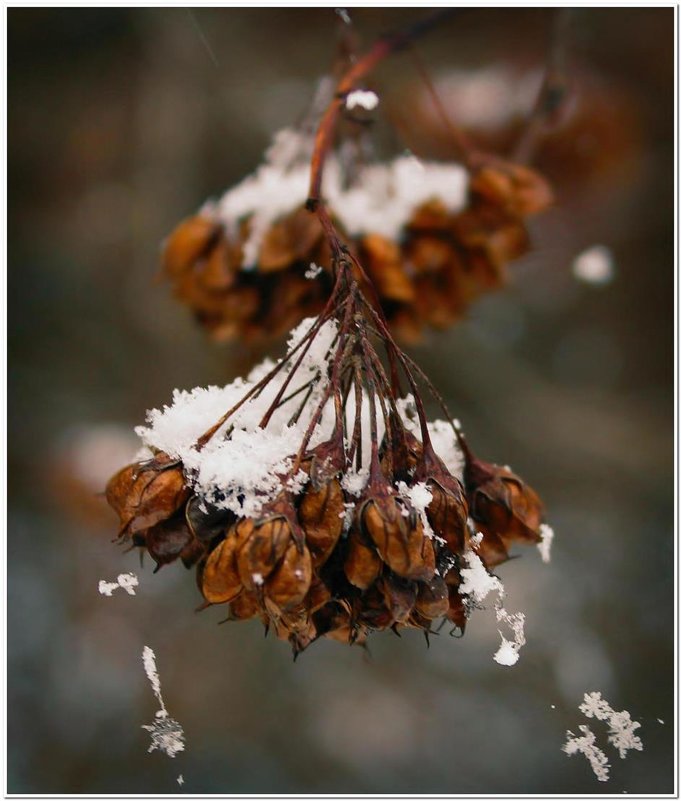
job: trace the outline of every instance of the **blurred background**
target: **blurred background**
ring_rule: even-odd
[[[575,9],[566,42],[572,117],[541,146],[535,162],[555,186],[556,206],[532,222],[532,252],[512,265],[510,286],[481,300],[460,325],[409,349],[446,397],[481,456],[511,466],[541,493],[556,534],[552,563],[544,566],[534,550],[500,568],[509,611],[525,610],[527,642],[516,667],[503,668],[491,660],[499,639],[492,609],[475,613],[464,638],[437,637],[374,635],[367,653],[331,642],[319,642],[293,664],[287,644],[265,638],[257,622],[218,626],[222,610],[193,613],[200,600],[193,575],[177,564],[156,573],[112,543],[117,522],[97,492],[138,447],[131,429],[178,388],[230,381],[263,354],[241,344],[212,344],[157,279],[159,244],[179,220],[256,168],[273,132],[301,118],[332,58],[341,24],[333,9],[13,9],[8,10],[9,152],[9,466],[8,791],[15,793],[670,793],[674,790],[673,301],[673,8]],[[546,59],[553,9],[462,9],[417,46],[451,113],[482,139],[503,148],[505,130],[527,114]],[[622,761],[610,748],[611,782],[597,783],[584,758],[561,753],[566,731],[586,722],[576,708],[585,692],[595,690],[640,722],[644,749]],[[423,155],[446,157],[446,141],[410,57],[398,54],[371,77],[387,108],[415,109],[409,119]],[[156,651],[166,706],[185,728],[188,749],[174,760],[145,750],[156,705],[140,661],[144,644]],[[415,20],[424,9],[351,9],[361,42]],[[609,248],[613,275],[601,283],[580,282],[572,269],[576,256],[596,244]],[[96,585],[128,570],[141,576],[137,595],[99,596]],[[605,725],[589,722],[605,744]]]

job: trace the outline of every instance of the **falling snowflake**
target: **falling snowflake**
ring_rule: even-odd
[[[588,760],[594,773],[599,781],[608,781],[609,777],[609,765],[607,757],[602,750],[595,745],[596,737],[587,725],[580,725],[579,728],[583,736],[578,737],[572,732],[568,730],[567,735],[567,740],[561,748],[569,757],[576,753],[582,753]]]
[[[156,712],[154,721],[150,724],[142,725],[142,728],[150,732],[151,736],[151,743],[147,751],[160,750],[173,759],[177,753],[185,750],[185,736],[181,725],[168,714],[161,692],[160,678],[157,670],[154,651],[145,645],[142,657],[145,670],[153,691],[161,708]]]

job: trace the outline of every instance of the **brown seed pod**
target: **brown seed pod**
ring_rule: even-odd
[[[150,462],[129,464],[113,476],[109,481],[106,488],[107,501],[118,514],[120,519],[119,537],[143,531],[158,523],[171,517],[182,507],[192,492],[186,485],[181,465],[165,453],[158,453]]]
[[[507,468],[484,462],[474,457],[467,447],[464,476],[471,517],[483,534],[483,544],[487,538],[489,548],[494,542],[493,535],[497,535],[507,549],[514,542],[535,544],[541,541],[540,526],[543,521],[543,506],[536,492]]]
[[[359,517],[362,528],[374,544],[382,560],[398,575],[404,578],[427,580],[433,575],[435,566],[432,544],[424,535],[423,524],[414,511],[392,495],[381,494],[364,502],[360,510]],[[403,515],[403,510],[407,510],[407,514]]]
[[[538,213],[546,209],[553,201],[553,194],[548,183],[539,173],[527,167],[487,156],[485,156],[482,164],[474,170],[471,178],[470,189],[472,196],[478,196],[511,216],[524,217]]]
[[[433,620],[447,613],[449,606],[449,589],[444,579],[440,576],[435,575],[429,582],[419,582],[415,604],[415,610],[424,618],[428,620]]]
[[[306,543],[310,550],[314,566],[317,570],[328,558],[335,546],[342,532],[344,516],[344,498],[340,483],[337,479],[333,478],[317,489],[309,485],[305,490],[298,511],[299,522],[304,532]]]
[[[237,555],[237,567],[243,586],[252,591],[263,583],[266,577],[272,573],[286,551],[291,537],[291,528],[287,520],[283,517],[267,518],[256,524],[252,521],[248,521],[253,528]]]
[[[251,534],[252,520],[243,520],[231,527],[224,540],[210,553],[202,569],[200,577],[200,588],[205,598],[209,603],[218,604],[234,600],[242,590],[242,582],[237,566],[236,555]]]
[[[257,615],[262,611],[256,594],[243,590],[230,602],[230,619],[235,620],[244,620],[249,619]]]
[[[184,220],[177,226],[168,238],[164,246],[163,255],[163,262],[165,270],[171,278],[176,278],[190,270],[196,261],[206,254],[217,241],[221,234],[221,226],[208,218],[200,215],[195,215]]]
[[[146,531],[145,542],[147,550],[157,565],[157,569],[176,560],[191,543],[194,538],[185,521],[184,515],[177,515],[171,519],[160,522]]]
[[[416,583],[402,579],[396,576],[385,575],[377,581],[377,588],[382,594],[386,608],[388,609],[393,623],[401,624],[405,623],[414,608],[417,597]]]
[[[453,554],[462,554],[468,544],[468,529],[467,525],[468,509],[463,487],[460,481],[449,472],[440,458],[433,452],[432,447],[428,446],[422,451],[422,456],[414,472],[413,483],[424,482],[433,497],[426,510],[427,517],[435,536],[443,539]]]
[[[310,587],[312,575],[312,563],[310,553],[306,546],[301,553],[291,539],[282,560],[274,572],[266,579],[264,590],[266,597],[280,609],[285,610],[302,603]]]
[[[347,540],[347,550],[344,563],[344,572],[347,579],[354,586],[362,590],[367,589],[375,580],[381,571],[382,565],[381,559],[374,548],[367,540],[364,534],[357,528],[353,526]]]

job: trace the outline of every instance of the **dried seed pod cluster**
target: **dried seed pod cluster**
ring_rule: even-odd
[[[338,160],[327,164],[326,198],[331,219],[360,259],[392,330],[403,341],[417,341],[425,327],[446,328],[456,321],[479,295],[504,284],[506,263],[526,252],[529,246],[526,218],[547,208],[552,198],[547,182],[533,169],[478,155],[468,167],[418,162],[414,157],[401,157],[388,164],[342,170]],[[163,249],[162,268],[177,298],[188,307],[214,338],[257,340],[280,336],[309,315],[320,313],[333,287],[331,252],[318,219],[304,209],[309,168],[296,159],[310,150],[304,137],[285,130],[278,135],[288,146],[274,145],[263,165],[250,177],[196,215],[185,220],[171,233]],[[352,173],[355,182],[348,189],[345,172]]]
[[[429,27],[420,23],[408,33],[380,40],[364,57],[352,61],[337,85],[313,138],[288,130],[281,132],[257,172],[175,232],[165,247],[165,269],[179,295],[218,337],[276,334],[314,310],[292,333],[285,356],[275,363],[268,360],[230,385],[175,393],[172,405],[148,413],[148,425],[137,430],[148,453],[110,479],[106,496],[120,518],[119,538],[149,552],[159,567],[177,559],[195,567],[205,606],[228,604],[228,620],[258,618],[299,653],[320,637],[362,645],[373,630],[416,628],[428,634],[438,619],[463,632],[471,611],[492,589],[498,592],[497,618],[512,626],[515,641],[504,640],[496,661],[512,665],[524,640],[521,613],[509,615],[500,604],[504,588],[489,569],[505,561],[513,543],[539,543],[543,559],[548,553],[540,498],[509,470],[477,460],[430,382],[398,346],[391,330],[413,337],[425,324],[448,326],[478,293],[500,282],[504,263],[527,247],[524,218],[544,208],[551,198],[545,182],[529,169],[469,153],[466,167],[418,162],[411,157],[356,169],[332,153],[336,124],[350,94],[373,65]],[[428,423],[421,394],[424,386],[442,406],[447,419]]]
[[[291,337],[287,354],[277,363],[267,362],[229,386],[176,394],[173,405],[149,414],[149,426],[137,429],[150,456],[117,472],[107,486],[107,498],[120,517],[120,539],[148,552],[159,568],[179,558],[188,568],[196,564],[198,585],[207,606],[228,604],[228,620],[257,618],[291,644],[295,656],[319,637],[363,645],[370,632],[408,627],[430,632],[437,619],[463,631],[476,600],[462,591],[462,571],[478,558],[488,569],[506,560],[511,544],[541,542],[542,507],[535,493],[510,472],[476,460],[458,430],[444,421],[427,423],[412,366],[384,329],[379,339],[396,371],[390,379],[370,336],[370,324],[385,325],[360,292],[349,265],[341,261],[331,302],[320,317],[304,321]],[[399,375],[409,381],[411,394],[400,398]]]

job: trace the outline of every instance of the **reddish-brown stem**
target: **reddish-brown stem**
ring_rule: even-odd
[[[337,121],[348,94],[354,89],[358,82],[372,71],[381,61],[394,52],[404,47],[419,36],[424,34],[452,13],[453,9],[442,9],[424,18],[404,31],[378,40],[366,54],[355,61],[338,82],[334,98],[329,105],[320,122],[316,133],[311,165],[310,185],[307,206],[311,211],[315,211],[320,203],[322,178],[325,160],[332,143]]]
[[[425,65],[417,51],[412,48],[410,52],[419,74],[424,84],[437,113],[451,137],[462,162],[469,168],[472,166],[472,156],[474,149],[461,129],[452,122],[432,81]]]

